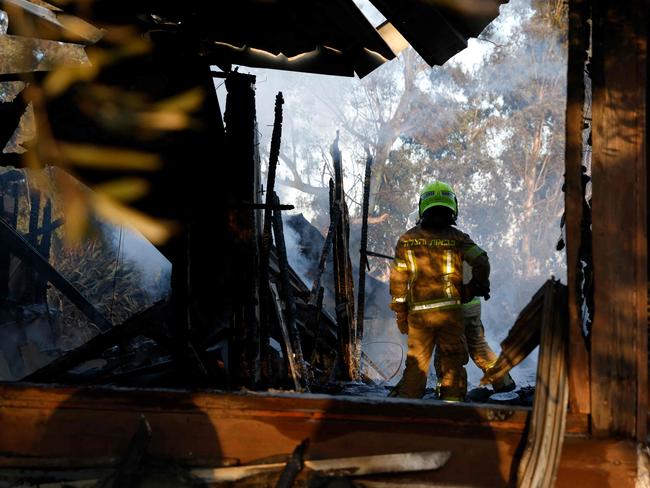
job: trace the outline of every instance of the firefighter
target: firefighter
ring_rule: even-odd
[[[396,313],[397,325],[401,333],[408,334],[408,351],[405,370],[401,380],[391,393],[391,396],[421,398],[424,393],[430,361],[435,346],[438,350],[441,373],[439,380],[439,395],[442,400],[463,401],[467,387],[465,365],[469,360],[464,333],[462,305],[479,296],[489,297],[489,261],[486,253],[467,235],[454,227],[458,214],[457,198],[452,188],[444,182],[437,181],[425,187],[421,193],[418,207],[420,223],[400,237],[397,244],[390,278],[391,308]],[[472,279],[464,286],[462,282],[462,262],[467,262],[472,268]]]
[[[462,313],[464,325],[464,329],[469,355],[474,363],[485,373],[497,360],[497,356],[490,347],[485,338],[485,332],[483,324],[481,320],[481,302],[479,296],[462,306]],[[509,373],[505,376],[492,384],[493,390],[498,393],[511,391],[515,389],[516,385]],[[443,375],[443,371],[439,354],[436,352],[434,356],[434,364],[436,372],[436,376],[440,379]],[[465,261],[463,264],[463,282],[466,283],[470,281],[471,277],[471,268]]]
[[[485,332],[483,324],[481,320],[481,302],[479,297],[475,297],[473,300],[462,305],[462,312],[466,342],[469,355],[473,362],[485,373],[497,360],[497,356],[490,347],[485,338]],[[515,389],[516,385],[509,372],[506,376],[492,384],[493,390],[498,393],[511,391]],[[442,378],[443,374],[439,353],[434,353],[434,364],[437,378]],[[463,262],[463,283],[467,284],[471,279],[472,274],[471,269],[467,262]],[[419,224],[419,209],[409,214],[407,225]]]

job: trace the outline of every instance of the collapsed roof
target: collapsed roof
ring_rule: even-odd
[[[245,0],[226,2],[182,2],[139,0],[121,4],[117,10],[113,1],[101,0],[93,2],[65,2],[65,13],[58,8],[41,1],[1,0],[0,8],[22,11],[43,39],[90,44],[101,38],[101,31],[80,19],[85,17],[96,26],[135,21],[144,30],[153,33],[162,31],[175,32],[196,45],[211,62],[227,68],[232,64],[335,75],[364,77],[410,44],[431,65],[440,65],[467,46],[468,38],[477,36],[499,14],[499,6],[508,0],[407,0],[399,2],[370,0],[388,20],[375,29],[352,0]],[[24,23],[10,23],[8,34],[24,33]]]

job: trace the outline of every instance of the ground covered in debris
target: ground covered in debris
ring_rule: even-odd
[[[512,392],[502,393],[495,393],[490,387],[478,387],[472,388],[467,392],[466,402],[471,403],[491,403],[505,405],[509,405],[532,406],[534,398],[535,388],[532,386],[526,386],[517,389]],[[323,389],[323,393],[333,394],[356,397],[373,398],[387,397],[393,387],[385,384],[368,384],[361,382],[351,382],[340,385],[333,385]],[[439,399],[434,388],[426,388],[423,400],[434,400]]]

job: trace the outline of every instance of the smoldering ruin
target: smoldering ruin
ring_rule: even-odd
[[[148,486],[283,486],[390,486],[419,482],[469,486],[567,486],[590,477],[629,480],[642,474],[647,413],[647,244],[645,228],[645,106],[645,31],[631,8],[574,0],[567,3],[524,0],[452,3],[411,1],[247,2],[212,4],[135,1],[118,7],[102,0],[45,3],[39,0],[0,0],[0,242],[0,422],[0,483],[9,486]],[[389,275],[397,238],[416,221],[419,191],[432,180],[452,181],[459,198],[459,223],[487,250],[492,266],[492,296],[482,304],[486,336],[499,357],[487,367],[469,369],[470,392],[452,403],[442,401],[432,367],[422,401],[387,398],[402,372],[408,346],[390,310]],[[615,232],[603,223],[630,217],[630,248],[612,258],[592,233],[606,238]],[[630,192],[625,204],[611,205],[610,181]],[[496,384],[512,373],[518,386],[513,392],[495,394]],[[599,280],[618,284],[626,293],[614,302]],[[622,61],[636,68],[634,80],[615,76]],[[610,134],[602,123],[613,119],[624,135]],[[616,28],[622,18],[635,32]],[[610,93],[632,93],[625,101]]]

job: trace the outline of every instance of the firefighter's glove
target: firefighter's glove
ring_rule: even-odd
[[[487,285],[483,284],[484,285],[471,281],[462,287],[461,296],[461,303],[467,303],[471,301],[476,297],[483,297],[487,301],[490,297],[490,291],[489,282]]]
[[[473,296],[478,297],[484,297],[485,300],[489,300],[490,296],[490,286],[489,281],[486,283],[477,283],[472,280],[468,285],[470,288]]]
[[[474,297],[475,296],[474,291],[472,284],[473,283],[469,283],[464,285],[461,287],[461,303],[466,303],[471,302]]]
[[[396,315],[397,326],[401,334],[407,334],[408,332],[408,313],[406,312],[397,312]]]

